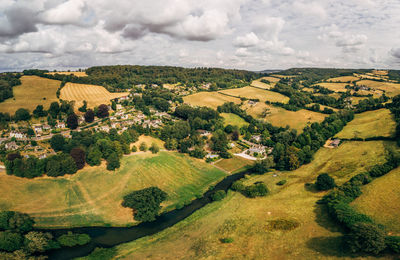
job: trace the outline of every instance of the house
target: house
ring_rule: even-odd
[[[35,125],[34,128],[34,130],[36,134],[44,132],[43,131],[42,126],[40,125]]]
[[[43,159],[47,158],[47,154],[43,153],[45,154],[41,154],[37,157],[39,157],[39,159]]]
[[[5,148],[8,150],[17,150],[19,147],[16,143],[15,141],[11,142],[10,142],[6,144],[5,143]]]
[[[50,130],[51,128],[51,126],[49,125],[43,125],[42,129],[46,131]]]
[[[19,132],[15,131],[11,131],[9,136],[11,137],[9,138],[13,138],[13,137],[17,139],[24,139],[26,138],[26,134]]]
[[[117,104],[116,107],[117,110],[121,110],[123,108],[121,104]]]
[[[58,122],[56,126],[56,128],[60,129],[65,128],[66,128],[66,126],[64,122]]]
[[[127,114],[123,114],[121,117],[121,119],[125,120],[128,119],[128,115]]]
[[[219,156],[219,155],[208,153],[210,154],[208,154],[204,157],[212,159],[220,157]]]
[[[334,147],[335,148],[336,148],[340,145],[341,141],[340,139],[335,139],[330,142],[330,146]]]
[[[248,103],[249,105],[253,106],[257,104],[257,102],[253,100],[249,100]]]
[[[78,123],[79,125],[85,122],[84,116],[82,116],[78,118]]]
[[[101,126],[100,129],[102,131],[109,132],[110,130],[109,126],[105,125],[106,126]]]
[[[200,135],[201,136],[209,136],[211,133],[209,131],[205,130],[197,130],[197,131]]]
[[[252,147],[247,150],[252,154],[256,153],[259,154],[264,154],[266,151],[265,146],[261,145],[253,145]]]
[[[253,140],[258,143],[261,142],[261,136],[259,135],[254,135],[250,138]]]
[[[118,101],[122,101],[127,100],[129,99],[129,95],[125,96],[123,96],[118,99]],[[118,110],[118,106],[117,104],[117,108]],[[122,106],[121,107],[122,109]]]

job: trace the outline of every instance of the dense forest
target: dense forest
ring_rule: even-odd
[[[22,75],[18,73],[0,73],[0,102],[4,101],[6,99],[13,97],[13,93],[12,89],[13,87],[21,84],[21,82],[19,79]]]

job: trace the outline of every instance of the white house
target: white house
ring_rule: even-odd
[[[9,138],[15,137],[17,139],[22,139],[26,138],[26,134],[19,132],[15,131],[11,131],[9,136],[11,137]]]

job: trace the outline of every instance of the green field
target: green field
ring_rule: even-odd
[[[379,224],[383,224],[392,235],[400,236],[400,220],[399,216],[400,210],[400,167],[383,176],[378,178],[371,183],[362,188],[363,194],[354,201],[352,205],[361,212],[370,216]]]
[[[61,83],[61,82],[57,80],[53,80],[36,76],[24,76],[20,79],[22,84],[18,86],[13,87],[13,91],[14,97],[6,100],[0,104],[0,112],[14,114],[16,110],[20,108],[24,108],[28,109],[31,113],[35,109],[37,105],[43,105],[46,110],[49,108],[51,103],[58,100],[56,93]]]
[[[341,184],[355,174],[363,171],[378,162],[383,162],[384,146],[393,146],[393,143],[377,141],[375,142],[348,142],[335,149],[322,148],[316,153],[314,161],[292,172],[277,172],[249,177],[246,181],[249,184],[259,181],[264,181],[272,192],[267,197],[252,199],[247,198],[238,193],[229,192],[227,198],[221,201],[212,203],[197,211],[192,215],[174,226],[156,234],[129,243],[123,244],[109,251],[117,259],[272,259],[369,259],[358,257],[350,257],[344,254],[339,242],[342,235],[323,209],[315,203],[326,193],[310,191],[305,188],[306,183],[314,182],[319,173],[326,172],[332,175]],[[293,221],[299,224],[298,228],[288,231],[272,229],[269,223],[276,220],[284,220]],[[227,237],[233,238],[233,242],[228,244],[221,243],[220,239]],[[276,182],[286,178],[287,182],[284,186],[277,186]]]
[[[233,158],[225,159],[223,159],[215,163],[215,167],[216,166],[222,169],[231,173],[239,170],[244,168],[244,167],[253,165],[254,163],[254,161],[243,158],[238,156],[234,156]]]
[[[373,111],[369,111],[355,115],[355,118],[345,126],[343,130],[336,135],[336,137],[341,138],[348,138],[346,139],[355,138],[366,138],[380,136],[387,137],[391,137],[395,135],[396,124],[393,117],[392,113],[387,109],[380,109]]]
[[[239,127],[239,128],[243,126],[248,126],[249,124],[244,119],[237,115],[232,113],[223,113],[219,114],[224,118],[224,124],[225,126],[229,124],[235,126]]]
[[[181,154],[170,152],[161,152],[156,155],[147,152],[124,157],[121,162],[121,168],[115,172],[105,171],[105,165],[94,167],[86,167],[74,175],[56,178],[46,177],[35,178],[33,180],[0,174],[0,205],[2,210],[13,210],[27,213],[34,217],[38,227],[65,227],[103,225],[107,224],[120,226],[134,224],[131,209],[121,207],[122,197],[131,191],[151,186],[157,186],[168,193],[168,199],[163,204],[163,210],[175,209],[175,205],[187,202],[206,191],[210,185],[223,178],[226,174],[213,166]]]

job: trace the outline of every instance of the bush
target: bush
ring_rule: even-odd
[[[347,244],[352,252],[361,252],[368,253],[377,254],[386,248],[385,239],[385,235],[384,231],[377,226],[373,224],[367,223],[356,223],[352,228],[346,239]]]
[[[131,150],[133,151],[131,152],[137,152],[137,147],[134,145]]]
[[[326,173],[322,173],[324,174],[321,174],[317,177],[316,186],[318,190],[323,191],[331,189],[335,187],[336,185],[334,179],[327,174]]]
[[[229,237],[225,238],[221,238],[220,241],[222,243],[231,243],[235,240],[233,238]]]
[[[211,199],[214,201],[219,201],[225,198],[226,196],[226,192],[223,190],[219,190],[215,192],[211,195]]]
[[[285,184],[286,184],[287,180],[283,179],[285,180],[278,181],[276,184],[276,185],[281,186]]]
[[[338,221],[344,225],[349,228],[351,228],[357,223],[373,223],[372,219],[366,215],[360,213],[353,208],[348,204],[344,202],[336,203],[333,207],[334,212],[334,216]]]
[[[154,154],[158,153],[160,149],[159,150],[159,146],[155,143],[152,143],[151,147],[148,149]]]
[[[237,191],[241,192],[245,190],[244,189],[247,187],[243,184],[243,181],[239,180],[235,181],[231,186],[231,188],[233,191]]]
[[[140,145],[139,149],[141,150],[139,151],[144,151],[144,152],[148,150],[147,144],[144,142],[143,141]]]
[[[18,212],[10,211],[4,211],[0,212],[0,230],[11,230],[17,232],[24,233],[29,231],[33,229],[34,221],[32,217],[31,217],[27,214]]]
[[[385,242],[389,250],[390,250],[395,253],[400,253],[400,236],[388,236],[385,238]]]
[[[264,183],[260,182],[256,183],[253,183],[255,184],[246,187],[243,192],[246,197],[253,198],[262,196],[266,196],[268,193],[269,192],[267,187]]]
[[[23,243],[23,238],[19,233],[15,233],[7,231],[3,231],[5,232],[0,232],[0,250],[2,250],[10,252],[17,250],[21,248]]]
[[[61,246],[67,247],[71,247],[79,245],[84,245],[90,242],[91,239],[89,235],[85,234],[75,234],[71,232],[67,232],[69,233],[62,235],[59,237],[57,239]]]

